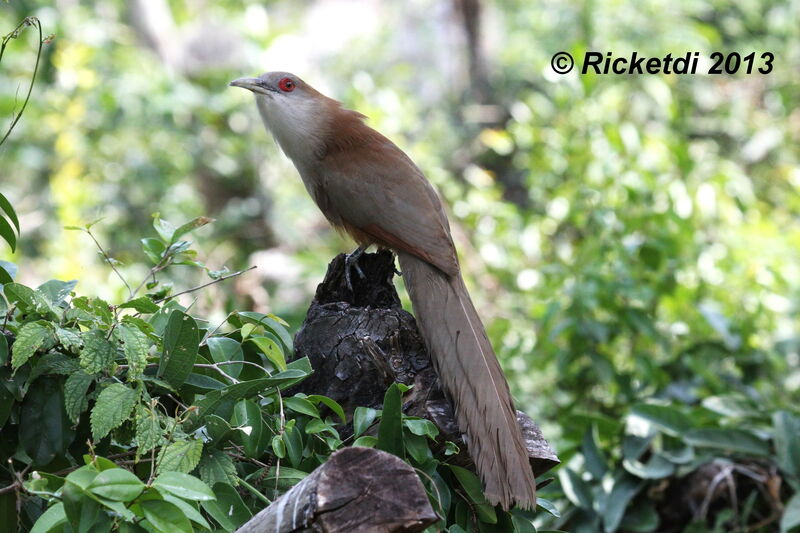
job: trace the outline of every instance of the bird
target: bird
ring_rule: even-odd
[[[455,417],[480,478],[487,501],[506,510],[514,506],[532,510],[536,504],[536,485],[507,381],[465,285],[447,217],[438,194],[415,163],[389,139],[365,123],[366,115],[345,108],[340,102],[317,91],[299,77],[287,72],[268,72],[259,76],[235,79],[229,85],[252,91],[263,123],[287,157],[294,163],[306,189],[326,218],[336,228],[349,234],[360,247],[346,257],[346,275],[365,249],[373,244],[395,251],[417,321],[444,389],[453,402]]]

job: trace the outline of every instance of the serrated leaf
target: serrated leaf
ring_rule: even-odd
[[[142,405],[139,405],[136,410],[135,427],[135,435],[137,446],[137,456],[140,456],[154,448],[159,444],[162,438],[162,432],[160,422],[157,413]]]
[[[56,337],[59,343],[68,351],[72,353],[78,353],[83,344],[83,342],[78,331],[59,327],[56,327]]]
[[[75,287],[79,281],[76,280],[66,281],[54,280],[50,280],[40,285],[35,291],[46,298],[48,302],[56,306],[61,304]]]
[[[164,349],[157,375],[176,388],[182,385],[191,372],[196,359],[199,345],[199,336],[197,323],[192,317],[178,310],[173,310],[169,317],[164,334]]]
[[[159,456],[158,473],[171,471],[187,473],[193,470],[197,465],[201,458],[203,448],[203,444],[201,440],[179,440],[161,449]]]
[[[65,410],[72,423],[77,423],[79,417],[88,407],[88,400],[86,393],[94,378],[90,375],[82,371],[78,371],[69,376],[64,385],[64,394]]]
[[[200,477],[205,483],[212,487],[219,482],[230,484],[234,486],[238,485],[238,478],[236,474],[236,468],[231,458],[219,449],[210,449],[205,452],[198,466]]]
[[[82,333],[82,337],[84,346],[80,353],[80,363],[87,373],[97,373],[109,368],[114,361],[116,350],[113,344],[105,338],[105,332],[95,329]]]
[[[184,499],[199,501],[216,499],[214,494],[208,485],[195,477],[184,473],[176,472],[164,472],[154,480],[153,485],[160,490],[167,492]]]
[[[129,502],[133,500],[141,494],[145,487],[144,483],[132,473],[121,468],[112,468],[100,472],[93,480],[87,489],[98,496],[114,501],[125,502]]]
[[[119,426],[128,419],[138,400],[139,392],[120,383],[113,383],[100,393],[92,410],[90,419],[93,438],[98,441],[103,438],[113,429]]]
[[[17,334],[16,339],[11,348],[12,352],[12,366],[15,370],[27,362],[36,352],[40,348],[52,337],[52,330],[48,322],[41,321],[27,323],[21,327]]]
[[[119,308],[131,308],[141,313],[151,314],[157,312],[160,308],[149,296],[142,296],[128,301],[120,305]]]
[[[150,344],[149,339],[138,327],[123,323],[118,326],[118,329],[121,333],[124,352],[129,366],[128,375],[128,380],[131,381],[136,379],[141,376],[146,366],[147,360],[147,354]]]
[[[54,374],[69,375],[82,369],[77,358],[56,352],[50,352],[39,357],[35,365],[28,378],[28,381],[31,382],[41,375],[46,374]]]

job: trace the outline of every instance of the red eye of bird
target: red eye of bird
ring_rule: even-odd
[[[288,78],[283,78],[279,81],[278,85],[281,90],[285,92],[290,92],[294,90],[295,84],[292,79],[287,77]]]

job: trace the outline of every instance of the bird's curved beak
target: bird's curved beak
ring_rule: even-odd
[[[255,93],[268,95],[272,92],[268,86],[266,85],[264,81],[258,78],[253,78],[245,77],[234,80],[229,83],[229,86],[245,88]]]

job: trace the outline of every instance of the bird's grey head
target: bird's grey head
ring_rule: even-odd
[[[323,118],[323,109],[328,99],[298,77],[288,72],[267,72],[256,78],[240,78],[230,82],[230,86],[245,88],[254,93],[259,111],[266,127],[270,130],[285,153],[293,159],[302,154],[302,147],[316,143],[319,134],[320,122]]]

